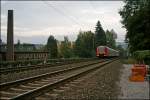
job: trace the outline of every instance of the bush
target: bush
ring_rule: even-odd
[[[133,57],[139,62],[143,62],[144,60],[145,63],[150,65],[150,50],[145,50],[141,51],[137,51],[133,53]]]

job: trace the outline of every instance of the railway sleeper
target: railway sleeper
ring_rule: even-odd
[[[50,84],[46,84],[45,86],[39,82],[40,83],[35,83],[39,81],[35,81],[31,83],[26,84],[28,88],[29,87],[33,87],[31,86],[35,87],[36,88],[34,89],[39,88],[37,89],[41,91],[34,95],[36,95],[37,96],[41,94],[40,92],[45,91],[47,91],[46,94],[47,92],[50,93],[48,91],[54,91],[53,90],[54,88],[58,88],[63,85],[66,85],[64,86],[68,85],[72,87],[73,86],[77,86],[75,84],[79,82],[75,82],[74,80],[79,79],[77,78],[83,75],[88,73],[90,71],[83,72],[85,73],[80,73],[83,71],[79,72],[79,75],[75,75],[78,73],[74,73],[70,76],[67,75],[68,77],[69,78],[65,77],[61,77],[63,76],[57,77],[55,77],[49,80],[47,80],[47,78],[44,80],[49,81],[53,80],[54,83],[51,84],[51,88],[50,86],[49,88]],[[24,98],[26,98],[26,95],[30,95],[29,98],[30,100],[31,98],[32,97],[36,97],[33,95],[28,93],[34,93],[38,90],[34,91],[31,89],[32,90],[25,95],[21,97]],[[62,89],[59,90],[55,90],[55,92],[59,92],[57,91],[61,92],[59,91],[62,90]],[[70,77],[72,76],[79,76],[77,77]],[[51,89],[51,90],[47,90],[46,88]],[[91,69],[92,71],[93,69],[90,68],[89,70]],[[73,83],[70,82],[74,81]],[[56,82],[57,85],[55,85]],[[52,93],[51,93],[50,94],[54,94]],[[15,96],[14,98],[16,98]],[[17,99],[19,99],[18,97]]]
[[[62,89],[54,89],[51,91],[58,93],[64,92],[64,90]]]
[[[20,85],[20,88],[25,89],[32,89],[36,88],[36,87],[23,85]]]
[[[8,91],[0,91],[0,94],[4,96],[2,97],[9,97],[7,98],[18,95],[20,93],[12,93]],[[0,96],[0,98],[1,98],[1,97]]]
[[[25,89],[17,88],[16,88],[10,88],[10,90],[17,92],[26,92],[30,90],[26,88]]]

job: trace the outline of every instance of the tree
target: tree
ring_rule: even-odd
[[[80,57],[91,57],[95,56],[94,52],[95,54],[94,45],[94,33],[93,33],[90,31],[84,32],[80,31],[77,38],[75,42],[75,47],[74,51],[75,49],[75,54]]]
[[[20,45],[21,43],[19,39],[17,42],[17,45]]]
[[[65,36],[64,39],[65,40],[61,42],[60,48],[61,56],[64,58],[69,58],[73,56],[73,52],[71,46],[71,42],[69,41],[67,36]]]
[[[117,34],[112,28],[110,32],[111,34],[112,32],[113,39],[117,39]]]
[[[135,58],[137,62],[141,63],[145,63],[149,65],[150,65],[150,50],[143,50],[141,51],[135,51],[133,54],[134,59]]]
[[[57,40],[53,37],[55,36],[50,35],[48,39],[46,47],[48,52],[49,52],[49,58],[56,58],[58,54],[57,45]]]
[[[116,46],[116,49],[119,51],[119,55],[122,57],[126,57],[127,56],[127,52],[121,45],[117,45],[119,46]]]
[[[114,34],[108,30],[106,30],[106,34],[107,46],[111,48],[115,48],[114,49],[116,48],[116,41],[115,40],[116,36],[114,36]]]
[[[96,25],[95,36],[95,47],[96,45],[95,49],[97,46],[103,45],[106,45],[106,37],[105,32],[102,27],[100,23],[100,21],[98,21]]]
[[[148,0],[125,0],[125,5],[121,11],[119,12],[122,17],[122,23],[127,30],[126,39],[126,40],[129,44],[129,49],[132,54],[134,51],[141,50],[150,49],[150,34],[149,36],[150,30],[150,1]]]
[[[21,46],[20,40],[18,40],[16,46],[16,51],[22,51],[20,50]]]

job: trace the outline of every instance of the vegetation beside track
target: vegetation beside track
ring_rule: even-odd
[[[135,51],[132,56],[126,59],[122,59],[122,62],[126,64],[131,64],[140,63],[144,63],[148,65],[150,65],[150,50],[144,50],[142,51]]]
[[[143,50],[141,51],[137,51],[133,53],[134,58],[138,61],[141,62],[141,61],[145,63],[146,64],[150,65],[150,50]]]
[[[149,14],[150,10],[150,1],[148,0],[124,0],[125,5],[123,7],[120,11],[119,14],[121,15],[122,19],[122,23],[124,28],[126,28],[126,42],[128,42],[128,45],[130,53],[132,53],[138,50],[149,50],[150,48],[150,34],[149,36],[150,30],[150,12]]]

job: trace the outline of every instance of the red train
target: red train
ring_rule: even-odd
[[[119,56],[119,51],[113,49],[106,46],[98,46],[96,50],[96,56],[99,57],[115,57]]]

